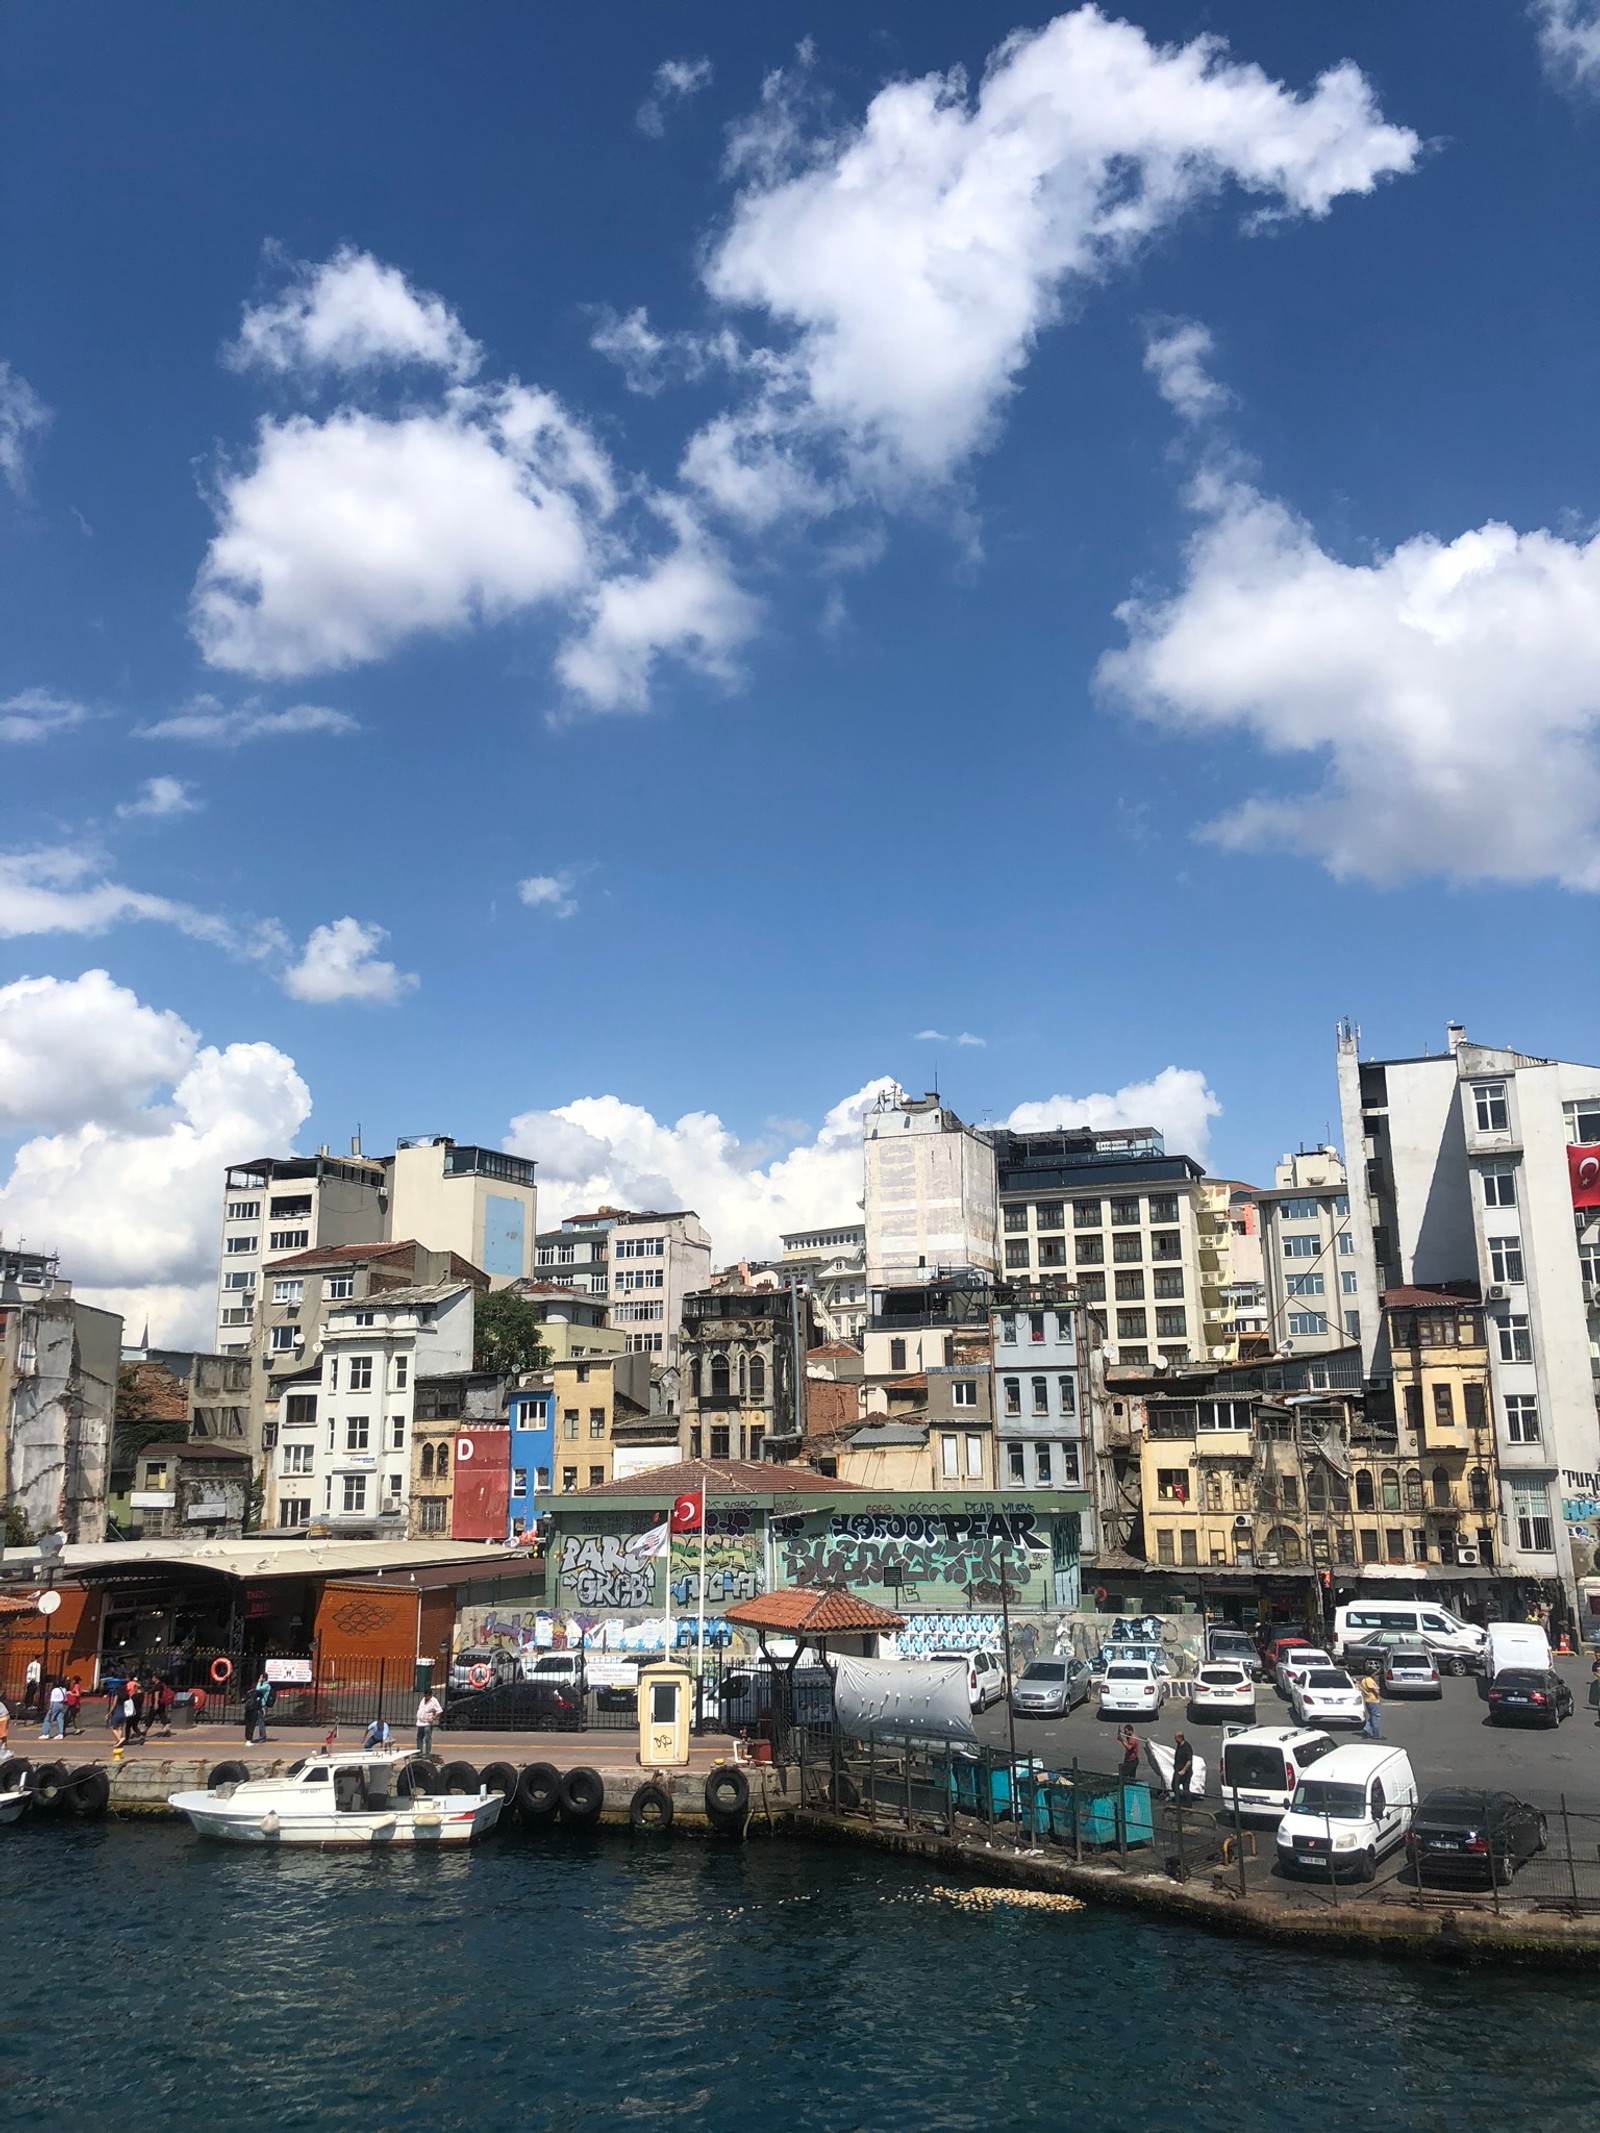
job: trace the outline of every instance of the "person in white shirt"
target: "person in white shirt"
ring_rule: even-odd
[[[36,1708],[40,1702],[42,1679],[42,1663],[36,1656],[27,1662],[24,1679],[23,1711],[24,1715]]]
[[[66,1707],[66,1688],[61,1682],[55,1681],[49,1690],[44,1722],[39,1736],[40,1740],[53,1739],[64,1739]]]
[[[432,1753],[432,1739],[434,1726],[442,1715],[442,1706],[430,1690],[419,1702],[416,1713],[416,1749],[419,1754],[428,1755]]]

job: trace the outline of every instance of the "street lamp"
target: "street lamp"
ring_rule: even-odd
[[[50,1641],[52,1616],[60,1609],[61,1595],[53,1589],[66,1543],[66,1533],[58,1529],[39,1537],[38,1550],[47,1588],[39,1594],[36,1604],[43,1621],[43,1649],[41,1659],[41,1710],[47,1710],[50,1681]]]

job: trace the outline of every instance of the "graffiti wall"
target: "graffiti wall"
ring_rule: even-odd
[[[647,1610],[662,1605],[659,1568],[667,1531],[663,1524],[636,1535],[565,1533],[555,1545],[555,1573],[559,1598],[585,1608]]]
[[[784,1585],[841,1584],[908,1608],[969,1612],[974,1608],[1016,1607],[1043,1608],[1054,1604],[1058,1563],[1052,1517],[985,1498],[926,1504],[865,1505],[859,1510],[797,1513],[775,1517],[772,1526]]]
[[[705,1606],[709,1612],[764,1592],[764,1535],[760,1514],[744,1506],[727,1509],[712,1508],[707,1514],[704,1541]],[[674,1612],[699,1612],[702,1557],[700,1535],[690,1534],[672,1537],[670,1573]]]

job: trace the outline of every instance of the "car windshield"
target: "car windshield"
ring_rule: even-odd
[[[1288,1654],[1287,1664],[1292,1667],[1304,1668],[1317,1666],[1326,1667],[1331,1663],[1329,1655],[1312,1648],[1300,1648]]]
[[[1359,1820],[1365,1813],[1365,1791],[1362,1785],[1328,1779],[1312,1778],[1300,1781],[1293,1797],[1292,1810],[1297,1813],[1329,1816],[1333,1819]]]
[[[1065,1679],[1067,1670],[1065,1663],[1058,1661],[1041,1661],[1032,1664],[1026,1669],[1022,1679],[1032,1681],[1060,1681]]]
[[[1491,1796],[1478,1792],[1445,1790],[1431,1795],[1425,1799],[1417,1811],[1416,1820],[1437,1826],[1474,1826],[1492,1814],[1494,1805]]]
[[[1349,1689],[1352,1685],[1347,1676],[1335,1670],[1327,1669],[1312,1671],[1307,1678],[1306,1687],[1314,1689]]]
[[[942,1664],[968,1664],[968,1655],[964,1653],[948,1652],[926,1654],[925,1663]]]
[[[1108,1668],[1107,1675],[1108,1680],[1142,1682],[1148,1679],[1149,1669],[1141,1665],[1114,1665]]]

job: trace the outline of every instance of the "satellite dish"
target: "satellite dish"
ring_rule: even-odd
[[[58,1611],[62,1603],[62,1594],[53,1590],[47,1590],[39,1595],[36,1602],[37,1610],[43,1615],[48,1617]]]

